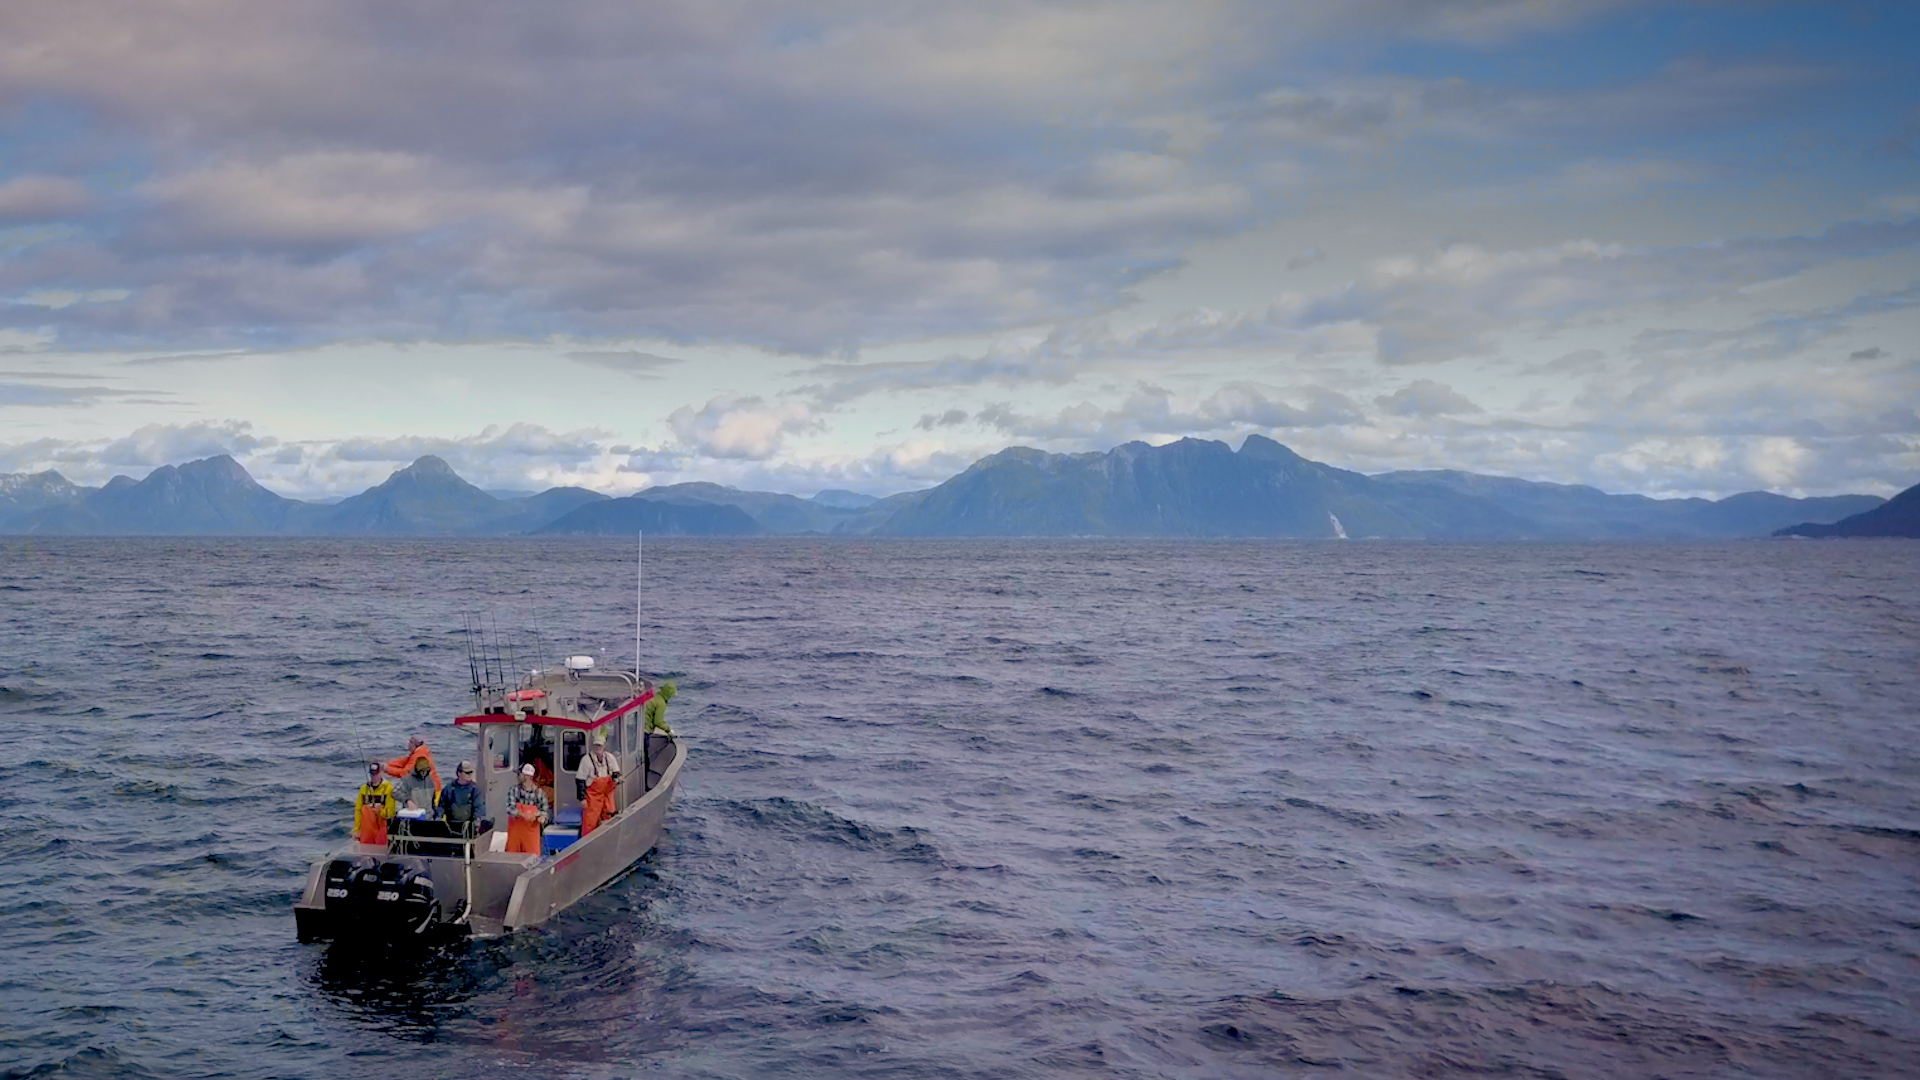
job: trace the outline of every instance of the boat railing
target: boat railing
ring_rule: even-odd
[[[616,788],[618,800],[617,807],[622,811],[642,801],[654,785],[652,781],[653,756],[650,752],[650,741],[643,733],[638,751],[628,751],[632,756],[627,758],[628,764],[639,763],[640,769],[636,771],[630,768],[617,783]]]
[[[476,845],[483,844],[493,830],[480,831],[476,825],[457,826],[441,820],[418,818],[395,817],[390,830],[389,849],[391,854],[430,857],[469,857]]]

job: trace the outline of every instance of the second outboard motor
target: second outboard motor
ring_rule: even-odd
[[[375,877],[372,898],[373,907],[369,914],[392,932],[422,933],[439,915],[434,885],[424,864],[415,859],[394,859],[381,864]]]

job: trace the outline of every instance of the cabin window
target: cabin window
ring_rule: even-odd
[[[586,734],[582,731],[569,730],[562,733],[563,758],[563,771],[570,773],[576,772],[585,751]]]
[[[544,724],[523,724],[518,727],[522,740],[519,752],[519,761],[520,765],[532,764],[543,766],[548,772],[552,770],[555,758],[553,738]]]
[[[494,770],[503,771],[509,769],[509,751],[508,740],[502,737],[502,732],[498,726],[489,726],[487,730],[486,743],[490,766]]]
[[[636,709],[628,714],[626,718],[626,744],[630,753],[638,754],[640,745],[641,709]]]

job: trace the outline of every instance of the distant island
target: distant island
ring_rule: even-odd
[[[689,536],[858,535],[913,537],[1197,537],[1396,538],[1491,540],[1693,539],[1807,535],[1912,535],[1920,500],[1911,489],[1890,502],[1867,494],[1798,499],[1757,491],[1711,501],[1608,494],[1593,488],[1452,471],[1406,471],[1367,475],[1304,459],[1273,439],[1252,435],[1236,450],[1219,441],[1184,439],[1158,447],[1135,441],[1098,453],[1058,454],[1016,447],[988,456],[937,487],[880,498],[838,489],[807,498],[696,482],[661,486],[621,498],[565,486],[533,494],[490,493],[468,482],[437,456],[424,456],[373,488],[330,505],[287,499],[264,488],[232,457],[220,456],[156,469],[141,481],[118,475],[98,489],[74,485],[57,472],[0,475],[0,533],[47,535],[314,535],[447,536],[660,534]],[[1882,528],[1903,521],[1909,532],[1807,532],[1845,528]]]
[[[1879,506],[1850,516],[1830,524],[1809,521],[1778,530],[1773,535],[1787,537],[1835,538],[1920,538],[1920,485],[1914,485]]]

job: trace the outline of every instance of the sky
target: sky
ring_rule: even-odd
[[[933,485],[1009,444],[1084,453],[1127,442],[1268,435],[1319,461],[1362,471],[1453,468],[1659,495],[1894,493],[1920,478],[1920,4],[1583,0],[1296,0],[864,2],[379,0],[69,0],[0,6],[0,473],[56,469],[79,484],[228,452],[271,489],[302,499],[352,494],[428,452],[493,491],[575,484],[617,494],[693,479],[802,494],[838,487],[879,495]]]

